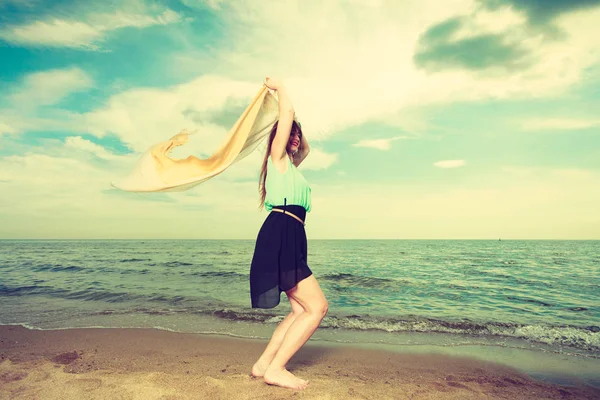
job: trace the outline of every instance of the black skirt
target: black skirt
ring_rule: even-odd
[[[258,234],[250,271],[250,292],[252,308],[275,308],[280,302],[281,291],[287,291],[295,287],[299,282],[313,274],[307,263],[307,239],[304,225],[292,217],[279,212],[271,212],[265,220]],[[295,205],[278,206],[274,208],[285,209],[305,221],[306,211],[303,206]]]

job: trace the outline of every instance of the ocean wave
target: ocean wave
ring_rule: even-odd
[[[386,278],[381,278],[364,276],[347,273],[337,273],[320,276],[320,280],[327,282],[331,282],[347,287],[374,288],[382,288],[386,287],[390,288],[392,287],[397,289],[399,284],[404,284],[407,282]]]
[[[555,305],[551,304],[550,304],[540,300],[535,299],[525,298],[513,296],[506,296],[506,299],[513,300],[520,302],[532,303],[546,307],[551,307]]]
[[[65,294],[61,297],[69,299],[89,301],[100,301],[112,303],[121,303],[134,300],[147,299],[147,296],[143,296],[135,295],[129,293],[123,292],[115,292],[98,290],[88,289],[87,290],[75,291],[71,291]]]
[[[600,327],[596,326],[583,327],[567,326],[556,326],[541,324],[533,324],[529,325],[497,322],[474,323],[469,321],[448,321],[424,318],[406,319],[392,319],[369,317],[350,316],[341,318],[333,316],[324,322],[325,327],[364,330],[379,330],[389,332],[425,332],[470,335],[499,336],[524,339],[545,344],[567,346],[593,352],[600,352]]]
[[[55,289],[54,287],[41,285],[32,285],[12,287],[0,284],[0,296],[23,296],[36,295],[61,294],[68,293],[68,291],[61,289]]]
[[[451,321],[413,316],[408,316],[404,318],[392,318],[380,316],[358,315],[327,315],[320,325],[320,329],[337,329],[355,331],[380,331],[390,333],[439,333],[455,335],[482,337],[501,337],[527,340],[531,342],[555,346],[572,348],[585,351],[595,357],[600,358],[600,326],[587,326],[581,327],[565,325],[523,324],[496,322]],[[185,307],[161,308],[137,307],[133,309],[106,310],[93,313],[91,315],[109,315],[118,314],[141,313],[152,315],[166,315],[181,314],[210,316],[235,322],[268,323],[279,323],[284,316],[265,310],[247,311],[223,307],[215,304],[211,306],[197,307]],[[182,296],[169,297],[160,296],[160,300],[172,302],[185,300]]]
[[[68,266],[64,266],[60,264],[44,264],[31,269],[34,272],[47,272],[45,271],[54,272],[77,272],[86,270],[86,268],[81,267],[72,265]]]
[[[600,326],[581,327],[571,326],[557,326],[541,324],[520,324],[496,322],[477,323],[470,321],[449,321],[417,317],[409,317],[401,319],[370,316],[351,315],[347,316],[325,316],[320,328],[331,329],[341,329],[365,331],[382,331],[392,333],[411,332],[434,333],[441,333],[461,335],[494,336],[517,338],[550,345],[567,346],[595,353],[600,351]],[[230,320],[264,322],[278,322],[281,317],[268,313],[253,313],[229,310],[217,310],[213,311],[201,311],[202,314],[211,314],[217,317]]]
[[[99,301],[111,303],[125,303],[133,301],[153,302],[160,303],[174,304],[174,305],[186,300],[185,296],[171,296],[160,293],[140,294],[134,294],[126,292],[117,292],[101,290],[95,290],[92,288],[87,288],[89,289],[78,291],[72,291],[61,295],[62,298],[89,301]]]
[[[111,303],[125,303],[131,301],[146,301],[172,304],[176,304],[187,299],[182,296],[169,296],[158,293],[143,294],[138,295],[123,291],[123,292],[103,290],[98,289],[92,286],[86,288],[82,290],[72,290],[58,289],[52,286],[38,285],[34,285],[11,287],[0,284],[0,297],[5,296],[37,296],[41,295],[61,298],[66,299],[90,301],[99,301]]]
[[[558,326],[539,324],[522,324],[495,322],[449,321],[419,317],[393,318],[355,315],[342,316],[327,315],[320,325],[321,329],[339,329],[363,331],[381,331],[391,333],[440,333],[460,335],[500,337],[516,338],[551,345],[565,346],[600,354],[600,326],[579,327],[566,325]],[[244,321],[262,323],[277,323],[282,320],[282,316],[266,311],[246,311],[227,308],[162,309],[162,310],[139,308],[134,311],[158,315],[181,313],[208,315],[232,321]],[[115,313],[125,313],[128,311],[115,311]]]
[[[165,262],[160,265],[162,265],[168,267],[190,266],[194,265],[195,264],[179,261],[171,261],[169,262]]]
[[[202,272],[196,272],[188,274],[194,276],[206,277],[211,278],[240,278],[247,279],[249,274],[243,274],[232,271],[204,271]]]

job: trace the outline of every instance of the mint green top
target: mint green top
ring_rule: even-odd
[[[273,163],[271,156],[268,157],[266,182],[265,183],[266,194],[265,201],[265,210],[270,211],[275,206],[284,205],[284,197],[287,205],[298,205],[303,206],[308,213],[311,208],[311,189],[306,180],[302,174],[287,156],[288,163],[286,171],[282,174]]]

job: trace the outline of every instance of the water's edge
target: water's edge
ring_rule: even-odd
[[[356,348],[375,351],[390,352],[398,354],[436,354],[454,357],[467,358],[480,361],[495,363],[512,368],[536,380],[561,386],[572,387],[587,386],[600,389],[600,359],[591,358],[572,355],[559,354],[532,349],[510,347],[498,345],[460,344],[447,345],[434,343],[439,339],[438,334],[426,333],[418,333],[421,344],[402,344],[394,345],[383,343],[365,342],[334,341],[325,339],[311,338],[305,346],[328,348]],[[64,331],[78,329],[147,329],[165,331],[176,334],[195,335],[206,337],[228,338],[234,340],[252,341],[259,346],[265,346],[269,338],[261,337],[251,337],[229,333],[209,331],[203,332],[183,332],[164,327],[126,326],[117,327],[97,326],[81,326],[50,328],[43,328],[22,324],[6,324],[0,323],[0,326],[19,326],[29,330],[46,331]]]

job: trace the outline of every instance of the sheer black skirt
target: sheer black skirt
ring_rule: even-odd
[[[250,271],[250,292],[252,308],[275,308],[280,302],[281,292],[289,290],[296,286],[298,282],[313,274],[307,263],[307,239],[304,225],[292,217],[279,212],[271,212],[265,220],[258,234]],[[293,205],[288,205],[284,208],[304,221],[306,217],[306,211],[303,206]],[[275,208],[284,209],[283,205]]]

